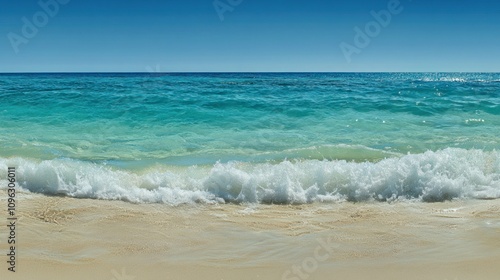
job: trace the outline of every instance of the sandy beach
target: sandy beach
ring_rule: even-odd
[[[500,36],[500,1],[423,1],[401,0],[369,1],[261,1],[232,0],[132,1],[11,0],[2,2],[0,19],[3,37],[0,52],[0,280],[500,280]]]
[[[263,279],[497,279],[500,272],[500,206],[497,200],[475,200],[438,203],[404,202],[392,203],[342,203],[298,205],[186,205],[174,207],[160,204],[134,204],[123,202],[46,196],[21,192],[18,197],[17,252],[16,273],[10,273],[4,260],[0,279]],[[3,230],[1,246],[2,256],[7,251],[6,234]],[[6,191],[0,191],[0,203],[6,204]],[[6,222],[6,214],[3,210],[1,218]]]

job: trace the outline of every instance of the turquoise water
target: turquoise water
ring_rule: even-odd
[[[0,74],[0,166],[17,165],[22,187],[33,192],[105,199],[119,199],[136,202],[160,202],[173,204],[195,202],[220,202],[305,203],[314,201],[419,199],[425,201],[440,201],[452,198],[500,198],[500,132],[500,74],[414,73],[242,74]]]

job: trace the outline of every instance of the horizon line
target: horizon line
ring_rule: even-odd
[[[465,73],[488,74],[496,74],[500,73],[500,71],[494,72],[496,71],[179,71],[163,72],[151,72],[141,71],[137,72],[133,71],[80,71],[51,71],[29,72],[0,72],[0,74],[235,74],[239,73],[244,74],[261,74],[259,73],[266,74],[266,73],[273,74],[287,74],[298,73],[296,74],[319,73],[331,74],[342,73],[433,73],[437,74],[442,73],[464,74]]]

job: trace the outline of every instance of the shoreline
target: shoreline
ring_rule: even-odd
[[[352,279],[496,279],[500,271],[496,264],[500,262],[500,207],[497,200],[461,200],[438,203],[404,202],[391,203],[319,203],[300,205],[205,205],[199,204],[176,206],[157,204],[133,204],[124,202],[47,196],[28,193],[18,193],[18,264],[16,273],[8,272],[5,261],[0,268],[0,276],[10,279],[205,279],[300,279],[303,275],[310,279]],[[0,203],[6,205],[6,190],[0,190]],[[7,251],[5,234],[0,243],[1,252]],[[6,222],[6,214],[3,210],[0,218]],[[302,274],[293,269],[299,267]]]

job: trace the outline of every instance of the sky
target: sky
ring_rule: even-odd
[[[120,0],[0,0],[0,72],[381,72],[500,72],[500,2],[496,0],[453,1],[419,0],[354,0],[346,1],[324,0]]]

